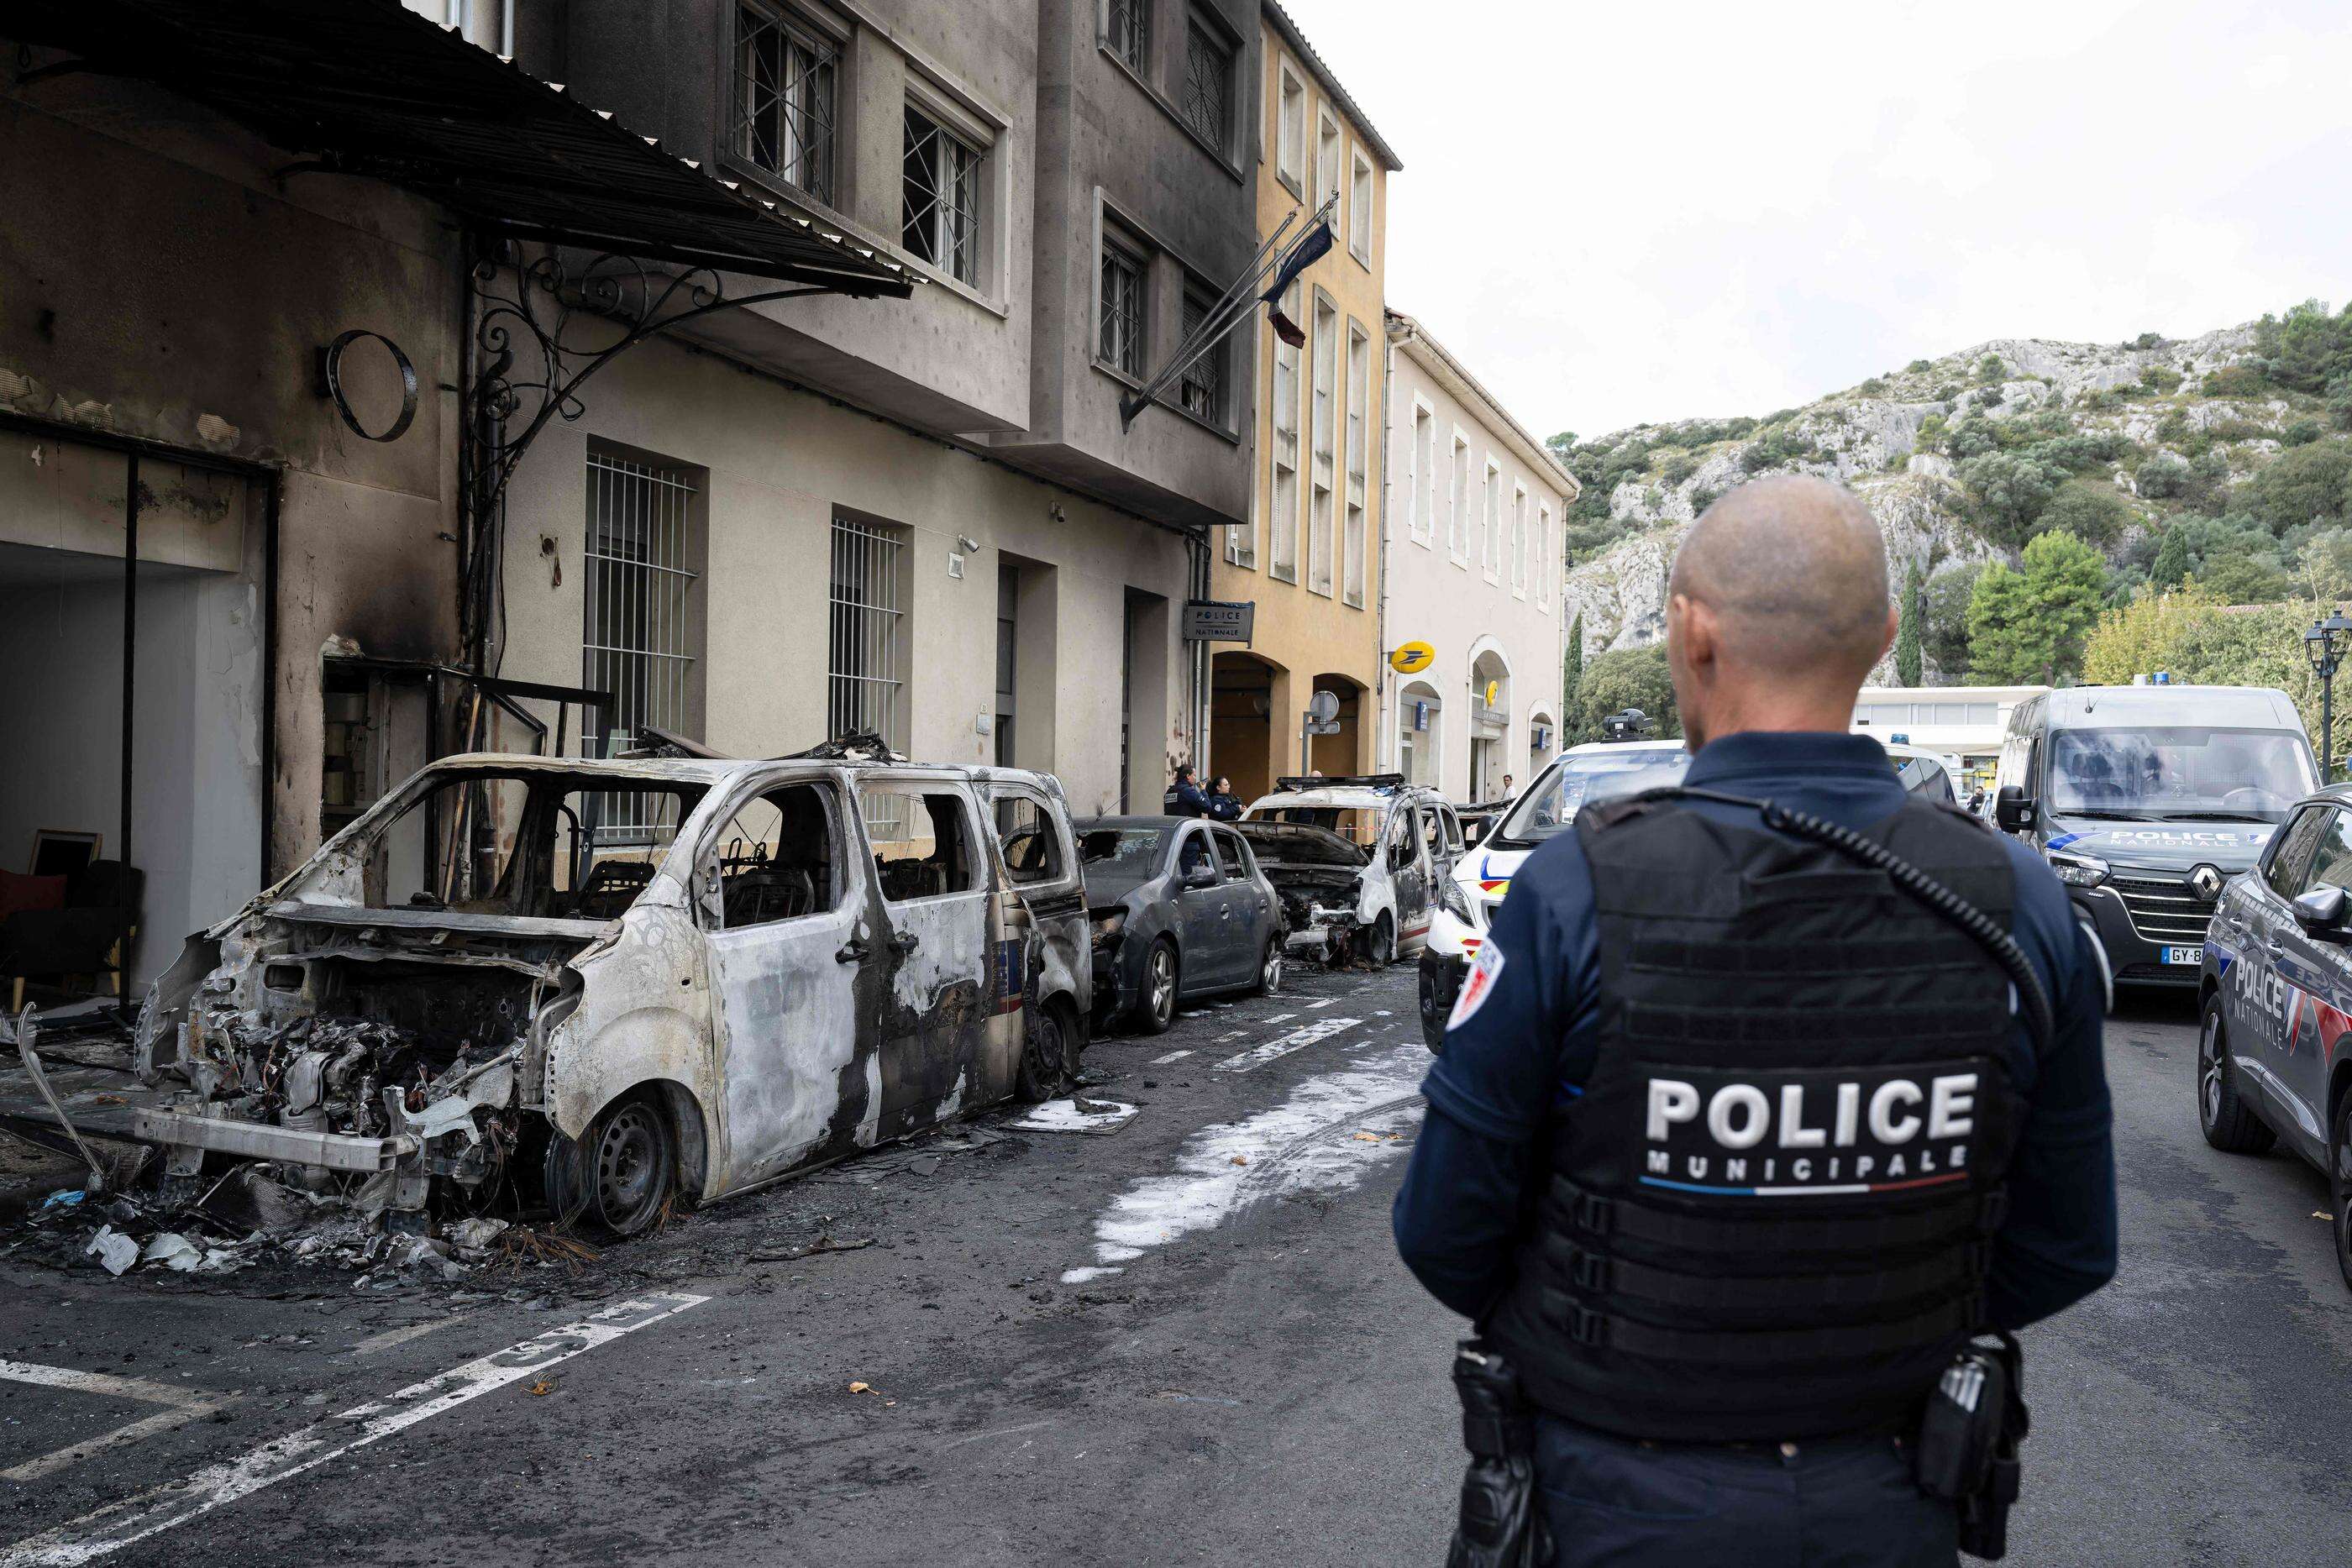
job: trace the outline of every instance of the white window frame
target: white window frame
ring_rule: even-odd
[[[1378,194],[1376,170],[1360,144],[1350,149],[1350,184],[1349,222],[1347,230],[1349,254],[1369,271],[1372,263],[1374,204]]]
[[[1524,483],[1514,483],[1509,541],[1512,591],[1515,597],[1524,599],[1527,594],[1528,582],[1528,524],[1529,493]]]
[[[1500,584],[1503,522],[1501,512],[1502,492],[1502,468],[1490,452],[1486,459],[1483,470],[1480,514],[1481,538],[1480,561],[1483,574],[1489,583]]]
[[[1341,122],[1326,102],[1318,106],[1313,206],[1319,210],[1327,201],[1331,204],[1330,221],[1344,233],[1344,214],[1341,185],[1345,147],[1344,131]]]
[[[1299,475],[1302,465],[1302,394],[1306,366],[1306,351],[1276,339],[1270,393],[1272,444],[1270,455],[1268,575],[1276,580],[1298,582],[1301,509]],[[1294,278],[1282,303],[1286,319],[1311,328],[1311,321],[1303,315],[1303,285]],[[1284,480],[1288,479],[1289,505],[1283,506]],[[1284,396],[1286,378],[1288,396]]]
[[[1307,485],[1308,499],[1306,585],[1309,591],[1331,598],[1336,593],[1339,576],[1334,550],[1337,542],[1336,450],[1340,369],[1339,363],[1342,321],[1336,301],[1318,288],[1310,299],[1307,345],[1309,444]]]
[[[1372,340],[1370,332],[1351,316],[1347,319],[1346,365],[1346,490],[1340,546],[1339,578],[1342,601],[1359,609],[1365,603],[1369,578],[1369,455],[1371,410]]]
[[[1549,613],[1550,605],[1551,563],[1553,558],[1554,516],[1550,502],[1538,501],[1537,511],[1536,554],[1536,603],[1539,612]]]
[[[1417,393],[1412,402],[1412,434],[1407,445],[1408,491],[1411,500],[1409,536],[1425,549],[1433,548],[1436,515],[1437,423],[1434,407]]]
[[[1449,489],[1448,554],[1455,565],[1467,569],[1471,557],[1470,545],[1475,519],[1472,514],[1471,478],[1474,467],[1467,431],[1457,425],[1454,427],[1448,471]]]
[[[1295,72],[1286,57],[1278,61],[1275,162],[1277,179],[1295,195],[1304,199],[1307,172],[1307,136],[1308,96],[1304,79]]]

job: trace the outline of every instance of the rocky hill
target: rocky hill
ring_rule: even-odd
[[[1758,419],[1694,420],[1637,427],[1586,443],[1556,436],[1553,445],[1586,486],[1570,519],[1569,609],[1582,619],[1586,654],[1647,643],[1662,636],[1665,575],[1682,532],[1715,497],[1746,479],[1780,471],[1822,474],[1852,486],[1881,522],[1898,587],[1916,568],[1929,608],[1928,679],[1954,678],[1966,662],[1964,631],[1933,624],[1938,604],[1948,622],[1964,612],[1968,584],[1989,560],[2011,560],[2032,534],[2061,527],[2095,545],[2107,559],[2118,598],[2151,578],[2177,582],[2185,570],[2235,577],[2241,598],[2284,597],[2315,529],[2351,521],[2352,488],[2305,520],[2262,526],[2252,481],[2289,446],[2339,445],[2352,384],[2341,369],[2352,343],[2352,320],[2311,305],[2287,316],[2178,340],[2149,334],[2123,346],[2000,339],[1870,379],[1806,405]],[[2316,360],[2281,343],[2299,320],[2328,337]]]

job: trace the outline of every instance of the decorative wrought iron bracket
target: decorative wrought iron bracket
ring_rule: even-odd
[[[666,267],[641,258],[607,253],[577,263],[559,248],[496,237],[471,241],[467,260],[466,367],[460,385],[464,423],[460,444],[461,559],[460,633],[470,667],[487,673],[508,486],[538,436],[553,421],[573,422],[585,413],[581,389],[607,364],[641,342],[705,316],[761,303],[840,291],[826,285],[799,285],[729,297],[721,273],[710,267]]]

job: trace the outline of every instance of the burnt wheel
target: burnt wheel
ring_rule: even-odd
[[[1385,969],[1395,962],[1397,956],[1397,941],[1394,924],[1385,912],[1378,917],[1366,941],[1365,956],[1373,967]]]
[[[2231,1056],[2221,994],[2217,991],[2206,999],[2200,1022],[2197,1092],[2200,1127],[2209,1145],[2226,1153],[2261,1154],[2270,1148],[2275,1137],[2240,1094]]]
[[[1163,1034],[1175,1019],[1181,980],[1181,962],[1173,943],[1165,936],[1156,939],[1145,956],[1141,986],[1135,1010],[1135,1021],[1139,1032],[1149,1035]]]
[[[2346,1093],[2336,1108],[2330,1150],[2330,1181],[2334,1218],[2333,1230],[2339,1269],[2347,1286],[2352,1286],[2352,1093]]]
[[[1016,1093],[1023,1102],[1035,1103],[1053,1098],[1066,1078],[1067,1031],[1061,1017],[1054,1007],[1042,1006],[1031,1010],[1017,1075]]]
[[[676,1186],[677,1158],[675,1137],[667,1113],[650,1095],[638,1092],[609,1107],[592,1128],[584,1148],[592,1193],[590,1211],[603,1228],[622,1238],[638,1236],[655,1224],[668,1205]]]

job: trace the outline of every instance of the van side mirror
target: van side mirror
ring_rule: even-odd
[[[2021,787],[2012,784],[2000,787],[1995,801],[1995,816],[1998,826],[2004,831],[2015,832],[2028,831],[2033,827],[2038,818],[2038,803],[2024,795]]]
[[[2348,938],[2345,922],[2347,896],[2343,888],[2324,885],[2310,889],[2294,899],[2292,906],[2297,922],[2307,933],[2340,941]]]

